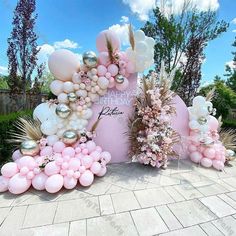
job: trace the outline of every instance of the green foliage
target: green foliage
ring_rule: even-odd
[[[5,115],[1,115],[0,118],[0,167],[5,163],[11,160],[11,155],[13,151],[15,148],[15,146],[7,142],[7,138],[8,140],[10,138],[9,134],[10,130],[13,130],[14,128],[13,124],[17,119],[19,117],[27,115],[32,115],[32,111],[28,110],[26,111],[24,111],[12,113]]]
[[[236,108],[236,95],[234,91],[225,84],[223,80],[219,79],[221,78],[217,76],[213,84],[207,86],[202,88],[200,91],[200,94],[204,96],[215,86],[216,89],[215,94],[215,95],[212,101],[213,105],[217,110],[217,116],[218,118],[221,114],[223,119],[227,119],[231,112],[231,110]]]
[[[0,89],[9,89],[9,87],[7,82],[7,78],[9,77],[5,76],[0,76]]]
[[[234,119],[227,119],[223,121],[223,127],[227,128],[231,128],[236,129],[236,120]]]
[[[47,72],[44,74],[43,74],[42,78],[40,80],[41,88],[41,92],[44,93],[50,93],[50,85],[51,83],[54,79],[53,75],[51,73]]]

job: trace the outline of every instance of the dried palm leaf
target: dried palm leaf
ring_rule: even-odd
[[[214,97],[215,92],[216,88],[214,87],[207,93],[206,97],[206,101],[212,101],[212,100]]]
[[[231,150],[236,151],[236,131],[233,129],[222,129],[219,134],[220,136],[220,141],[222,142],[226,149],[230,149]]]
[[[12,130],[8,133],[11,137],[12,138],[8,140],[8,142],[15,143],[20,143],[26,140],[33,140],[37,141],[41,139],[43,136],[40,127],[41,124],[39,120],[36,120],[30,117],[20,117],[14,124],[14,128],[15,126],[16,130]]]
[[[220,131],[223,123],[222,120],[222,116],[219,116],[218,121],[219,124],[218,129]]]
[[[135,47],[134,33],[133,32],[132,26],[133,25],[129,24],[129,41],[133,51]]]
[[[113,47],[112,43],[108,37],[107,36],[106,34],[106,44],[108,52],[109,58],[111,62],[112,63],[113,63],[115,59],[113,55],[114,50]]]
[[[91,132],[93,133],[93,131],[94,133],[99,123],[102,118],[98,118],[94,124],[93,125],[90,131]]]

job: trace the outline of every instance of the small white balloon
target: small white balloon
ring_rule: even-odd
[[[68,103],[69,102],[68,97],[66,93],[61,93],[58,95],[58,99],[59,103]]]
[[[51,120],[47,120],[45,121],[41,124],[40,128],[43,134],[48,135],[54,135],[57,131],[57,125],[55,121]]]
[[[190,129],[194,130],[199,129],[199,123],[195,120],[191,120],[189,123],[189,125]]]
[[[59,80],[54,80],[50,85],[50,89],[53,94],[57,96],[61,93],[63,92],[63,82]]]
[[[204,97],[200,96],[196,96],[193,100],[193,106],[196,107],[200,107],[205,104],[206,101]]]
[[[134,37],[136,41],[141,41],[145,40],[145,34],[142,30],[138,30],[134,32]]]
[[[55,142],[56,143],[59,139],[57,135],[50,135],[48,136],[47,137],[47,143],[49,146],[53,146]]]
[[[70,81],[66,81],[68,82],[64,82],[63,87],[64,92],[66,93],[70,93],[74,91],[74,87],[72,82]]]
[[[144,41],[140,41],[141,42],[137,42],[135,45],[136,52],[139,54],[146,54],[147,50],[148,52],[148,47],[146,43]]]
[[[98,80],[98,84],[100,88],[105,89],[107,88],[109,84],[109,80],[105,77],[99,77]]]

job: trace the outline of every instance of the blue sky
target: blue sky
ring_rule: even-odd
[[[95,45],[96,36],[102,30],[112,27],[112,29],[118,32],[121,37],[125,34],[125,26],[128,20],[133,24],[136,29],[142,27],[147,19],[155,1],[156,0],[99,0],[72,0],[68,1],[64,0],[37,0],[37,10],[38,16],[36,30],[39,36],[38,45],[42,46],[42,50],[40,56],[40,60],[45,61],[50,53],[55,49],[65,47],[79,54],[79,55],[88,50],[96,50]],[[224,75],[225,63],[231,61],[232,57],[231,53],[232,49],[231,45],[236,35],[236,21],[235,19],[235,24],[231,23],[228,32],[224,34],[214,41],[210,42],[206,50],[206,60],[204,63],[202,71],[203,77],[203,83],[213,79],[215,75]],[[11,31],[11,24],[13,15],[13,11],[16,5],[17,0],[0,0],[0,13],[1,17],[0,26],[0,73],[6,71],[7,63],[6,51],[7,49],[7,40]],[[194,0],[200,9],[204,9],[210,5],[214,9],[218,9],[218,13],[219,19],[223,19],[228,22],[232,22],[236,17],[236,0]],[[172,0],[176,6],[176,10],[183,0]]]

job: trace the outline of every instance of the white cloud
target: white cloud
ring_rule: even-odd
[[[171,13],[177,14],[181,12],[180,11],[186,0],[145,0],[147,1],[139,0],[122,0],[124,4],[128,5],[133,13],[138,15],[136,16],[138,16],[140,20],[145,21],[149,19],[149,15],[151,11],[155,6],[159,6],[162,10],[163,12],[168,14]],[[205,11],[209,10],[209,9],[214,11],[218,9],[219,7],[219,0],[191,0],[191,6],[196,6],[196,9],[200,11]]]
[[[129,17],[125,16],[122,16],[120,21],[121,23],[125,23],[129,22]]]
[[[234,18],[231,22],[232,24],[236,24],[236,18]]]
[[[233,61],[228,61],[230,62],[226,62],[226,66],[227,65],[232,69],[236,69],[236,63]]]
[[[8,75],[8,68],[5,66],[0,66],[0,75]]]
[[[236,29],[231,31],[234,33],[236,33]]]
[[[58,41],[54,43],[54,47],[55,49],[68,48],[73,49],[78,48],[78,43],[75,42],[68,39],[63,40],[65,41]]]

